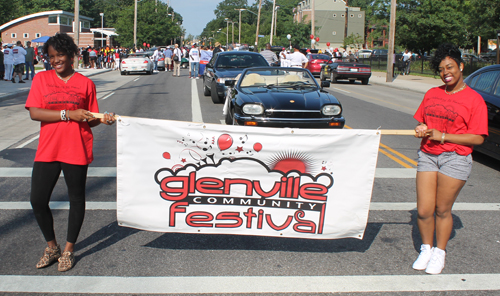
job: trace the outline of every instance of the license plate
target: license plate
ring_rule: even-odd
[[[132,70],[136,70],[138,68],[136,67],[131,67]]]
[[[351,68],[350,71],[353,72],[358,72],[358,69],[356,68]]]

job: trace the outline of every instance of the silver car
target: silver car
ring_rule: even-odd
[[[150,57],[147,53],[133,53],[128,55],[128,57],[123,59],[120,64],[120,69],[121,75],[125,75],[131,73],[145,73],[149,75],[153,74],[154,65]]]
[[[370,58],[372,51],[373,50],[366,49],[362,49],[358,51],[358,57],[361,58]]]

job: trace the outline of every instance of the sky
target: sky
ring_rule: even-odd
[[[182,15],[183,19],[183,26],[186,30],[186,36],[190,34],[196,36],[202,33],[203,30],[208,22],[215,18],[214,11],[218,4],[221,0],[170,0],[170,4],[174,11]],[[167,0],[163,0],[162,2],[167,3]]]

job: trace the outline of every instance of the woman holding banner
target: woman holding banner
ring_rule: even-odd
[[[415,129],[416,137],[422,138],[421,146],[418,152],[418,164],[416,180],[417,204],[418,216],[417,221],[422,241],[419,258],[413,263],[413,268],[431,274],[440,274],[445,264],[445,250],[452,231],[453,223],[451,212],[452,207],[458,195],[468,178],[472,168],[472,159],[471,155],[474,145],[481,145],[488,134],[487,111],[484,101],[480,95],[465,84],[462,73],[464,66],[458,47],[450,44],[442,44],[437,50],[431,62],[433,69],[442,79],[445,85],[430,89],[425,95],[423,100],[414,117],[419,123]],[[435,231],[437,245],[433,247]]]
[[[74,246],[83,222],[85,211],[85,188],[88,165],[93,159],[93,136],[90,128],[103,123],[111,126],[115,121],[114,114],[105,113],[103,118],[99,120],[93,116],[91,112],[98,112],[95,84],[91,80],[80,74],[75,72],[73,68],[73,61],[78,52],[78,48],[70,36],[58,33],[47,41],[44,45],[43,52],[47,54],[53,70],[41,72],[35,76],[25,107],[29,110],[31,119],[41,122],[39,142],[32,173],[31,192],[30,201],[38,224],[48,245],[36,267],[41,268],[48,266],[59,260],[58,271],[66,271],[72,268],[75,262],[74,255]],[[49,205],[50,198],[62,169],[68,190],[70,205],[68,224],[67,241],[63,254],[56,241],[53,223],[53,218]]]

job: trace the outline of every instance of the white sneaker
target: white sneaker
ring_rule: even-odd
[[[425,270],[426,273],[431,274],[440,274],[443,269],[445,265],[445,260],[446,252],[436,247],[437,248],[433,248],[433,250],[431,258]]]
[[[201,79],[198,77],[194,78],[197,79]]]
[[[429,262],[433,253],[433,248],[431,248],[429,244],[422,244],[420,250],[421,250],[420,254],[416,260],[413,264],[413,269],[418,270],[424,270],[426,269]]]

